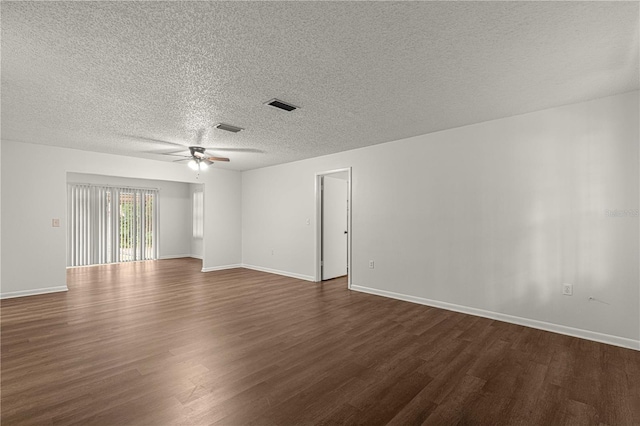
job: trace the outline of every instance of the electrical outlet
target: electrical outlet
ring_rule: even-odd
[[[375,261],[371,260],[369,262],[369,267],[370,269],[374,269],[374,262]]]
[[[571,296],[573,293],[573,285],[571,284],[564,283],[562,289],[562,294],[565,295]]]
[[[274,253],[274,249],[271,250],[271,254],[273,257]]]
[[[60,227],[60,219],[52,219],[52,227]]]

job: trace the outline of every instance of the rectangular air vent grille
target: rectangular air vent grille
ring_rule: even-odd
[[[235,133],[239,132],[244,129],[239,127],[227,124],[221,123],[214,125],[215,128]]]
[[[293,105],[277,99],[273,99],[273,100],[267,102],[266,104],[289,112],[297,109],[299,108]]]

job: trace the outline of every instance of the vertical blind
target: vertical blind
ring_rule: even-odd
[[[142,260],[152,260],[158,258],[158,208],[157,203],[158,191],[154,189],[102,186],[83,184],[68,184],[68,243],[67,266],[78,266]]]

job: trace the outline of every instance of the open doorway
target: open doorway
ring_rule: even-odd
[[[316,269],[315,282],[323,281],[347,275],[348,288],[351,288],[351,276],[350,272],[351,252],[351,167],[323,172],[316,174]]]

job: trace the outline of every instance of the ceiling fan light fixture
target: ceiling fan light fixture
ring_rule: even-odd
[[[198,162],[197,162],[193,159],[188,162],[189,169],[190,168],[195,171],[199,170],[199,167]]]
[[[209,166],[208,165],[205,161],[200,161],[199,164],[199,169],[202,171],[206,170]]]

